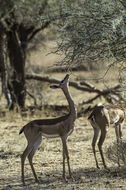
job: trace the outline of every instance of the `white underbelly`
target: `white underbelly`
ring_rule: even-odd
[[[59,134],[50,134],[42,133],[42,137],[43,136],[47,138],[54,138],[59,137]]]
[[[58,134],[50,134],[42,133],[42,136],[48,138],[55,138],[61,136]],[[72,129],[64,136],[69,136],[73,131],[73,129]]]

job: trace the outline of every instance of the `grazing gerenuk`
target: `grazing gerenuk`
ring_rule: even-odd
[[[69,92],[68,84],[69,82],[69,77],[68,73],[62,81],[61,81],[59,85],[55,85],[49,86],[54,89],[58,89],[61,88],[68,102],[69,106],[69,113],[61,117],[50,119],[46,119],[34,120],[25,125],[20,131],[19,133],[20,135],[23,131],[24,133],[28,143],[26,148],[23,153],[21,157],[21,164],[22,180],[23,184],[25,184],[24,175],[24,163],[27,156],[36,182],[40,182],[39,181],[36,174],[32,161],[35,154],[40,145],[42,140],[42,136],[49,138],[58,137],[60,137],[62,141],[63,149],[63,178],[66,182],[65,171],[65,156],[67,159],[68,168],[69,172],[69,176],[72,177],[69,160],[69,156],[66,141],[68,136],[73,132],[74,128],[74,122],[76,118],[76,111],[74,103]]]
[[[118,148],[120,141],[121,143],[122,133],[122,127],[124,122],[125,114],[124,110],[120,107],[116,105],[108,104],[100,104],[96,106],[95,107],[94,109],[88,118],[94,130],[94,134],[92,142],[92,147],[96,164],[96,167],[99,168],[98,162],[97,160],[95,148],[97,139],[98,139],[99,133],[100,131],[101,133],[100,138],[98,144],[99,151],[101,156],[104,167],[104,168],[108,169],[107,168],[104,157],[102,149],[102,146],[106,137],[106,134],[108,130],[111,125],[114,126],[116,135],[117,143],[117,150],[118,160],[118,164],[120,167],[119,161]]]

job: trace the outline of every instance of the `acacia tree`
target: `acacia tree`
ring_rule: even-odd
[[[53,11],[53,6],[50,6],[50,0],[36,0],[38,1],[30,0],[19,0],[21,1],[15,0],[16,1],[10,0],[1,0],[0,15],[0,56],[1,54],[0,61],[0,67],[3,91],[7,100],[9,108],[13,109],[15,104],[18,104],[22,108],[24,107],[25,103],[26,90],[25,83],[25,66],[27,50],[28,44],[30,43],[37,33],[49,26],[49,25],[54,19],[49,11],[51,8]],[[9,67],[6,63],[6,57],[10,58],[9,59]],[[53,5],[56,2],[54,1]]]
[[[2,83],[2,88],[9,105],[10,109],[13,109],[14,105],[17,104],[22,108],[24,107],[26,94],[25,79],[25,64],[28,45],[38,32],[49,26],[51,22],[57,21],[57,25],[59,28],[59,37],[57,53],[61,52],[66,56],[60,64],[67,64],[67,66],[76,63],[80,64],[85,63],[87,68],[91,62],[95,63],[99,60],[103,61],[110,59],[113,61],[117,60],[120,61],[125,60],[126,56],[125,48],[126,36],[126,7],[125,0],[76,0],[57,0],[53,1],[49,0],[11,0],[0,0],[1,5],[0,8],[0,67]],[[6,62],[8,56],[9,63],[7,66]]]
[[[114,62],[115,61],[119,62],[126,59],[126,5],[125,0],[115,1],[117,0],[80,0],[78,1],[72,0],[68,1],[63,1],[61,5],[61,12],[68,14],[67,18],[61,18],[62,22],[61,22],[59,27],[60,31],[59,35],[61,40],[59,41],[58,46],[57,52],[63,52],[65,56],[61,64],[65,64],[70,65],[74,63],[81,64],[81,63],[86,64],[86,67],[90,67],[91,63],[95,64],[100,60],[102,63],[107,60]]]

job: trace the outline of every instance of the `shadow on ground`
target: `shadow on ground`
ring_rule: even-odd
[[[107,171],[103,169],[100,170],[93,168],[82,169],[84,168],[76,170],[73,173],[73,179],[74,180],[68,179],[68,183],[64,183],[62,179],[62,175],[61,171],[57,171],[53,172],[53,171],[45,173],[47,174],[45,175],[40,172],[38,174],[40,182],[39,184],[35,183],[32,174],[29,175],[25,177],[27,186],[23,186],[20,179],[20,174],[16,174],[18,175],[14,177],[15,176],[10,177],[6,176],[5,179],[0,179],[0,189],[5,190],[14,190],[35,189],[33,190],[42,189],[77,189],[73,187],[83,187],[81,186],[88,188],[89,185],[90,188],[97,186],[99,182],[104,184],[104,186],[112,186],[112,182],[115,181],[122,179],[126,180],[125,179],[126,175],[126,168],[110,168],[110,171]]]

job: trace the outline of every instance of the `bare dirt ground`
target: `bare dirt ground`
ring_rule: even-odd
[[[98,190],[111,189],[115,190],[126,189],[126,169],[123,165],[119,168],[116,164],[111,161],[105,156],[107,164],[110,169],[109,173],[106,169],[105,171],[102,165],[100,156],[97,150],[97,154],[100,164],[101,168],[100,170],[96,169],[93,155],[91,145],[93,135],[93,131],[87,119],[87,115],[78,118],[75,123],[75,129],[73,133],[68,138],[68,146],[70,158],[71,168],[73,175],[74,180],[68,180],[68,183],[64,183],[62,180],[62,147],[61,140],[57,138],[55,139],[48,139],[44,138],[40,148],[36,154],[34,158],[34,164],[38,177],[39,175],[40,184],[35,184],[34,179],[27,159],[25,165],[25,170],[26,186],[23,186],[21,180],[20,156],[25,148],[26,144],[26,141],[23,134],[19,136],[19,131],[22,126],[33,119],[51,117],[55,117],[64,114],[64,110],[57,110],[55,111],[42,108],[42,110],[32,112],[28,111],[23,116],[15,111],[11,113],[5,109],[5,104],[3,96],[1,99],[1,109],[0,114],[1,118],[0,123],[0,190],[34,190],[45,189],[50,190],[54,189],[69,190],[88,190]],[[44,90],[45,104],[47,101],[49,105],[67,105],[67,103],[62,92],[59,90],[56,92],[49,88],[49,84],[45,84]],[[45,52],[42,53],[42,49],[38,54],[34,53],[31,60],[34,61],[30,65],[35,64],[34,66],[40,65],[45,66],[50,64],[50,62],[55,63],[56,59],[52,55],[52,59],[44,56]],[[84,72],[74,72],[71,76],[70,80],[87,79],[95,78],[100,76],[102,74],[95,72],[93,75],[89,72]],[[71,94],[74,100],[76,105],[77,105],[92,95],[90,94],[75,90],[74,88],[70,88]],[[104,152],[106,152],[108,147],[115,141],[115,133],[113,128],[111,128],[108,133],[103,148]],[[49,76],[55,78],[62,79],[66,73],[48,73],[43,71],[42,75]],[[107,77],[106,84],[109,80],[110,85],[116,84],[115,75],[116,71],[114,71],[114,75],[111,75],[111,77]],[[103,83],[98,83],[91,81],[98,87],[104,87]],[[35,54],[39,56],[38,60],[39,61],[35,63],[33,58]],[[123,134],[125,140],[126,138],[126,126],[124,124]],[[97,101],[103,101],[102,99]],[[66,169],[67,172],[67,166]],[[67,174],[68,177],[68,171]]]

